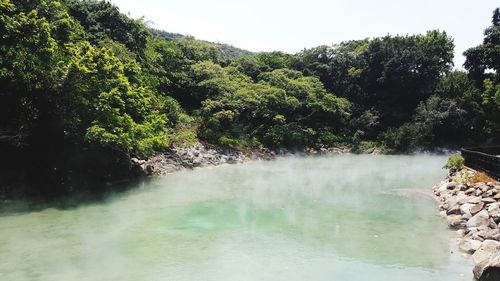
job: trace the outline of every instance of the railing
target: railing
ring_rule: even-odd
[[[500,181],[500,146],[496,146],[492,147],[477,147],[465,148],[460,151],[465,160],[464,165],[470,168],[480,171],[484,172],[496,180]]]

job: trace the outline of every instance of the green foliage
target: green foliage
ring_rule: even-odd
[[[73,18],[77,20],[86,31],[86,36],[89,41],[94,44],[110,39],[119,42],[127,47],[131,51],[141,56],[148,39],[149,33],[141,20],[134,20],[121,13],[117,7],[107,1],[91,0],[65,0],[70,14]]]
[[[187,37],[182,37],[175,40],[176,44],[180,47],[185,57],[189,60],[193,62],[206,61],[210,61],[214,63],[224,65],[228,63],[228,59],[219,46],[205,41],[198,40],[190,36],[185,36]]]
[[[317,142],[315,146],[320,147],[322,146],[329,147],[344,146],[348,144],[348,141],[346,137],[336,134],[328,130],[323,130],[318,133],[318,135]]]
[[[471,78],[482,91],[483,103],[483,111],[485,114],[486,124],[483,129],[487,136],[498,142],[500,134],[500,39],[499,10],[498,8],[493,11],[492,25],[485,30],[484,35],[483,44],[469,49],[464,52],[466,59],[464,66],[469,72]]]
[[[304,77],[300,72],[287,69],[280,69],[259,74],[257,82],[240,72],[233,66],[222,68],[211,63],[205,62],[194,66],[200,80],[198,84],[200,93],[205,93],[206,99],[202,102],[201,115],[203,120],[200,132],[200,136],[208,140],[235,146],[241,139],[245,143],[261,143],[267,146],[294,148],[317,145],[317,131],[322,130],[341,131],[343,122],[349,115],[349,101],[339,98],[326,91],[319,80],[313,77]]]
[[[196,127],[192,126],[190,127],[182,128],[172,133],[167,135],[167,145],[169,146],[180,147],[188,147],[193,145],[197,143],[198,139],[197,135],[197,131]]]
[[[432,149],[433,147],[451,145],[458,146],[468,145],[476,143],[485,137],[485,115],[480,91],[477,89],[464,72],[455,71],[442,78],[431,95],[427,100],[421,102],[416,108],[412,117],[412,121],[406,123],[398,128],[394,128],[384,134],[384,139],[387,145],[400,151],[405,150],[414,150],[418,148]]]
[[[352,104],[352,113],[349,124],[352,136],[359,131],[358,137],[362,134],[364,138],[371,140],[378,140],[394,134],[394,130],[413,119],[413,114],[418,105],[429,97],[440,80],[451,68],[453,55],[453,43],[446,33],[438,31],[431,31],[424,35],[400,36],[387,36],[378,38],[344,42],[333,47],[323,46],[301,52],[292,61],[291,65],[305,74],[318,76],[326,89],[348,99]]]
[[[67,45],[70,56],[70,62],[64,87],[73,90],[67,100],[69,127],[73,128],[73,133],[77,136],[85,131],[85,141],[94,142],[130,153],[134,153],[146,155],[152,153],[165,145],[166,116],[160,113],[160,104],[151,91],[146,88],[131,84],[125,74],[125,65],[115,56],[111,50],[105,48],[97,49],[87,42]]]
[[[452,170],[456,171],[462,169],[464,165],[464,158],[460,155],[453,155],[449,157],[446,164],[443,168]]]
[[[387,148],[383,145],[377,142],[371,141],[361,141],[358,143],[354,143],[353,148],[352,146],[353,151],[357,152],[358,153],[371,153],[375,151],[379,152],[380,153],[386,153],[388,152]]]
[[[130,175],[130,156],[148,157],[170,146],[191,146],[200,140],[242,150],[262,147],[295,149],[349,146],[358,151],[385,150],[402,152],[446,146],[456,147],[497,142],[500,135],[499,12],[495,9],[492,25],[486,29],[483,44],[467,50],[465,67],[469,72],[452,71],[453,41],[445,32],[431,31],[422,35],[391,36],[343,42],[334,46],[321,46],[292,55],[280,52],[251,53],[228,45],[203,41],[187,36],[150,29],[141,21],[129,18],[108,1],[86,0],[0,0],[0,146],[7,156],[3,162],[15,168],[21,179],[37,170],[44,177],[32,177],[37,187],[44,181],[51,190],[65,184],[73,187],[71,179],[78,165],[85,179],[92,174],[101,182]],[[450,160],[449,169],[461,166],[460,160]]]
[[[398,151],[476,144],[500,136],[499,39],[498,10],[493,17],[493,25],[486,29],[483,44],[468,50],[465,67],[469,72],[451,71],[454,41],[443,31],[430,31],[423,35],[392,36],[343,42],[334,46],[321,46],[292,55],[281,52],[252,53],[228,45],[208,42],[185,36],[147,28],[142,21],[129,18],[108,1],[86,0],[42,0],[22,1],[0,0],[0,142],[23,150],[62,152],[61,145],[67,145],[111,151],[113,155],[149,156],[169,146],[193,145],[198,139],[240,149],[264,146],[275,148],[301,149],[307,147],[326,147],[349,144],[363,150],[385,147]]]

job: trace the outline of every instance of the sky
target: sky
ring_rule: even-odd
[[[170,32],[192,35],[199,39],[224,43],[252,51],[281,51],[292,53],[321,45],[330,45],[350,40],[378,37],[387,35],[424,33],[429,30],[437,29],[446,31],[455,41],[455,67],[461,68],[465,59],[462,54],[467,48],[481,44],[484,29],[490,25],[493,10],[500,5],[498,0],[311,0],[304,1],[292,0],[212,0],[111,0],[121,11],[135,18],[143,17],[150,26]]]

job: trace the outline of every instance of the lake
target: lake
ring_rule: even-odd
[[[403,156],[343,155],[326,157],[286,157],[271,161],[260,161],[180,172],[134,185],[129,191],[111,195],[105,200],[64,208],[49,207],[15,212],[0,213],[0,280],[121,280],[217,281],[282,280],[409,281],[443,281],[472,280],[472,263],[456,250],[454,232],[447,229],[446,223],[438,214],[437,204],[432,198],[431,187],[444,178],[446,157],[426,155]]]

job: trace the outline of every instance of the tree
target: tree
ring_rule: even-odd
[[[300,72],[287,69],[277,69],[270,72],[264,72],[259,75],[256,82],[233,67],[221,68],[210,63],[206,63],[196,67],[202,78],[199,86],[203,88],[207,98],[202,101],[201,115],[203,119],[200,135],[206,139],[220,143],[238,146],[263,144],[267,146],[294,148],[307,146],[332,145],[324,142],[333,138],[326,138],[327,133],[342,133],[342,126],[349,114],[349,102],[326,91],[320,81],[313,77],[304,77]]]
[[[82,43],[68,45],[70,60],[63,88],[65,94],[64,105],[64,120],[72,135],[76,137],[83,135],[86,141],[93,142],[129,153],[148,155],[165,146],[166,117],[160,113],[159,102],[150,90],[144,87],[131,84],[125,74],[125,65],[113,53],[110,49],[93,47],[89,42],[80,42]]]
[[[494,26],[500,26],[500,8],[496,8],[493,13],[492,22]]]
[[[500,134],[500,103],[498,102],[500,99],[500,36],[499,13],[499,7],[493,13],[492,25],[485,30],[484,35],[483,44],[469,49],[464,52],[466,59],[464,66],[469,71],[470,77],[474,80],[476,84],[483,92],[483,104],[486,115],[486,119],[487,125],[484,130],[492,138],[496,138],[497,143],[499,141],[498,137]]]
[[[144,24],[141,20],[134,20],[121,13],[118,8],[108,1],[90,0],[66,0],[70,15],[80,23],[86,31],[87,39],[94,44],[98,44],[102,41],[109,39],[119,42],[126,46],[129,50],[140,56],[145,48],[149,36],[150,36]]]

